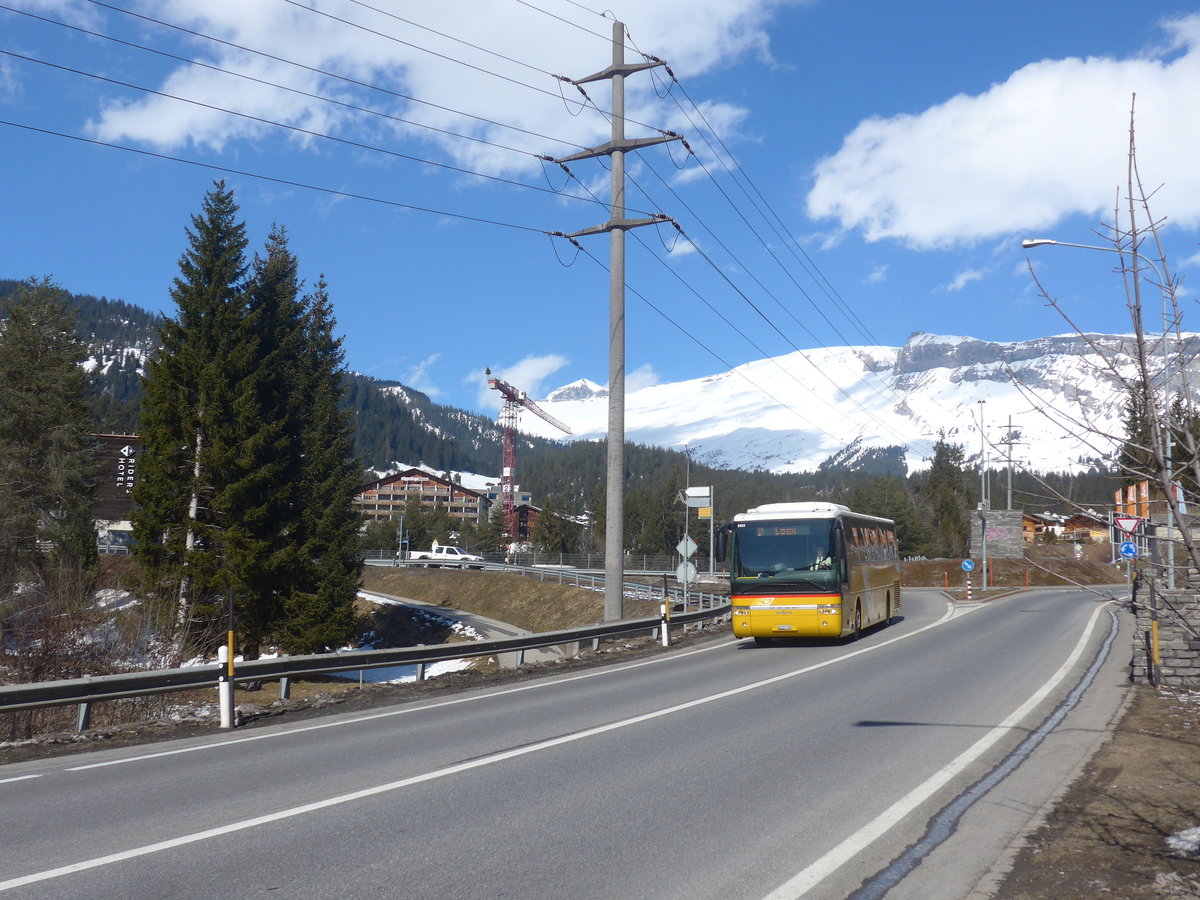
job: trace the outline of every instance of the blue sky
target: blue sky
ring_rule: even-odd
[[[215,177],[233,187],[255,249],[275,222],[287,227],[305,279],[327,276],[350,368],[422,389],[439,402],[490,413],[499,403],[482,375],[487,366],[535,397],[579,378],[608,382],[609,237],[580,237],[583,252],[545,232],[576,232],[608,219],[608,162],[542,163],[608,140],[609,82],[585,85],[591,104],[554,74],[580,79],[610,64],[611,9],[628,26],[627,62],[647,53],[667,61],[677,84],[659,70],[626,78],[629,137],[669,128],[687,139],[627,157],[629,215],[667,214],[680,224],[638,228],[627,235],[627,386],[693,378],[796,349],[853,344],[901,345],[914,330],[1011,342],[1073,329],[1039,294],[1025,260],[1078,328],[1111,333],[1131,328],[1115,255],[1062,248],[1020,249],[1022,236],[1095,244],[1125,196],[1131,98],[1135,92],[1138,162],[1179,288],[1187,328],[1200,263],[1200,4],[1107,2],[910,3],[761,0],[447,0],[423,4],[385,0],[230,0],[93,3],[79,0],[5,0],[0,15],[0,161],[4,174],[0,277],[53,276],[63,287],[173,313],[168,291],[185,244],[185,229]]]

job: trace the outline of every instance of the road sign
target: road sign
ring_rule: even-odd
[[[697,545],[694,540],[690,538],[690,535],[686,535],[679,543],[676,549],[685,560],[694,554],[697,548]]]
[[[1136,558],[1138,554],[1138,549],[1135,543],[1131,541],[1126,541],[1120,545],[1119,552],[1122,557],[1128,559]]]
[[[1119,529],[1128,534],[1133,534],[1139,526],[1142,520],[1139,516],[1114,516],[1114,523]]]
[[[967,572],[969,572],[973,570],[975,566],[974,562],[969,559],[965,559],[962,563],[962,569]]]
[[[688,561],[686,561],[677,567],[676,572],[677,580],[682,583],[689,584],[695,581],[696,573],[696,568],[694,564]]]

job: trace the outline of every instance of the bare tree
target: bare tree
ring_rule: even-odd
[[[1137,165],[1135,94],[1130,113],[1125,196],[1114,205],[1113,222],[1092,230],[1104,244],[1094,248],[1113,252],[1119,261],[1114,271],[1121,276],[1132,328],[1130,352],[1134,367],[1122,366],[1109,347],[1084,332],[1049,293],[1030,264],[1030,271],[1040,294],[1090,346],[1099,361],[1100,374],[1122,386],[1128,398],[1126,435],[1112,435],[1063,409],[1043,407],[1043,412],[1069,424],[1099,456],[1115,445],[1123,446],[1114,463],[1127,484],[1148,480],[1167,512],[1168,527],[1158,533],[1160,555],[1157,564],[1172,582],[1179,550],[1192,568],[1200,570],[1200,546],[1192,532],[1178,484],[1183,474],[1192,485],[1200,484],[1200,462],[1195,434],[1196,417],[1190,384],[1189,363],[1195,358],[1195,343],[1181,331],[1182,314],[1177,301],[1178,279],[1172,275],[1161,237],[1166,218],[1155,218],[1150,206],[1157,189],[1147,191]],[[1148,286],[1161,294],[1163,329],[1147,332],[1144,293]]]

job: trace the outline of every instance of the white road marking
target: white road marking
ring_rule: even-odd
[[[1084,651],[1099,615],[1107,607],[1107,603],[1097,606],[1072,652],[1056,672],[1016,710],[964,752],[878,816],[769,894],[763,900],[793,900],[804,895],[903,819],[937,791],[976,760],[1027,716],[1070,672]]]
[[[32,779],[42,777],[42,773],[33,774],[0,779],[0,784]]]
[[[940,626],[955,617],[953,608],[950,604],[942,618],[926,626],[885,641],[821,662],[755,682],[662,709],[453,765],[426,773],[252,818],[56,868],[34,873],[0,882],[1,892],[164,851],[372,797],[604,734],[752,691],[796,677],[881,648]]]

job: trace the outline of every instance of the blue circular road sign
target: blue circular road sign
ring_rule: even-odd
[[[973,570],[975,566],[974,562],[969,559],[965,559],[962,563],[962,569],[967,572],[969,572]]]
[[[1128,559],[1136,558],[1138,554],[1138,550],[1136,544],[1131,541],[1126,541],[1121,544],[1119,548],[1119,552],[1122,557]]]

